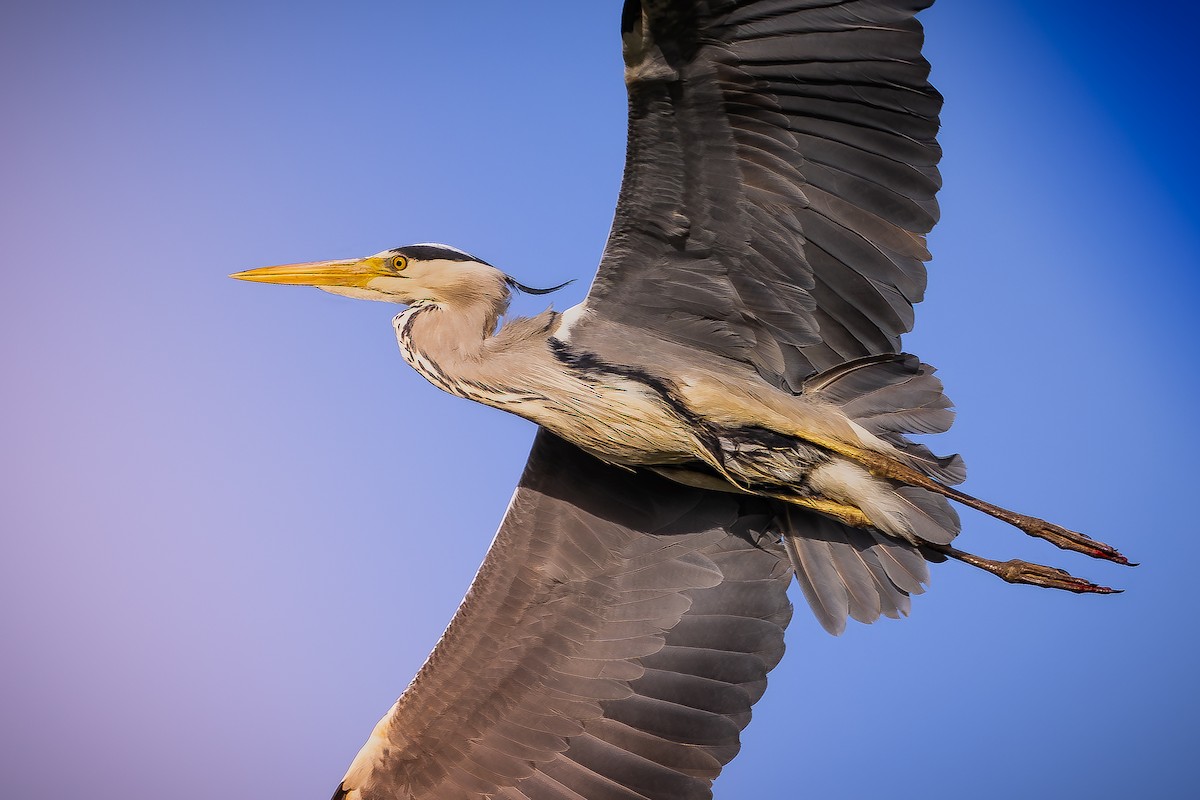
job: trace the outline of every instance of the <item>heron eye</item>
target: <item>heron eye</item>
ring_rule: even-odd
[[[393,256],[392,263],[393,268],[397,271],[401,271],[405,269],[408,263],[407,258],[401,255]]]

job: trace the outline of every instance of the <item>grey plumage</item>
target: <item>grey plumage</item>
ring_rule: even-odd
[[[620,20],[630,107],[626,168],[610,237],[585,304],[499,325],[513,290],[533,291],[481,259],[445,245],[418,244],[355,260],[292,265],[238,273],[247,280],[314,285],[332,292],[408,305],[393,321],[403,356],[422,376],[449,392],[521,415],[543,426],[508,512],[467,596],[431,656],[356,757],[334,797],[355,800],[503,798],[507,800],[661,800],[711,797],[711,782],[739,749],[739,736],[780,657],[791,608],[785,593],[793,574],[823,627],[836,635],[848,621],[904,616],[929,579],[928,562],[954,557],[1014,581],[1082,592],[1113,591],[1041,565],[985,560],[950,546],[961,526],[949,497],[1063,547],[1127,564],[1113,548],[1066,529],[989,504],[951,488],[966,478],[959,456],[940,457],[908,436],[947,431],[954,417],[934,368],[899,350],[926,284],[924,235],[937,220],[939,95],[928,83],[917,12],[932,0],[626,0]]]
[[[779,544],[759,527],[770,519],[756,499],[709,493],[605,465],[547,434],[540,434],[510,510],[475,581],[445,635],[386,721],[383,733],[391,743],[386,762],[370,764],[358,785],[364,800],[404,797],[476,797],[513,783],[504,797],[570,797],[558,785],[588,797],[623,797],[651,785],[669,787],[669,792],[642,796],[708,797],[708,783],[737,752],[737,733],[749,720],[749,708],[765,688],[765,675],[783,654],[782,634],[792,612],[785,593],[791,571]]]
[[[938,94],[927,84],[928,66],[920,54],[923,32],[911,15],[929,2],[741,3],[687,2],[687,12],[669,13],[671,4],[646,3],[642,35],[657,42],[674,33],[680,52],[666,46],[646,51],[627,43],[639,30],[626,14],[626,63],[638,78],[630,82],[630,156],[610,240],[588,302],[594,324],[616,323],[650,332],[649,340],[675,341],[753,366],[766,381],[797,390],[809,374],[860,356],[898,351],[899,335],[911,328],[911,305],[923,297],[927,253],[922,236],[936,220]],[[589,333],[582,325],[573,337],[587,346]],[[658,78],[663,73],[677,77],[686,90]]]

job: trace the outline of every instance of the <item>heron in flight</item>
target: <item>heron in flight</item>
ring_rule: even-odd
[[[513,292],[537,292],[489,262],[447,245],[418,243],[360,258],[260,268],[233,277],[268,283],[309,285],[341,295],[405,305],[392,322],[403,358],[425,378],[447,392],[520,415],[540,426],[527,466],[497,535],[465,599],[430,657],[363,746],[333,797],[351,800],[429,799],[587,800],[710,798],[712,781],[739,749],[739,735],[779,658],[791,608],[784,592],[794,577],[825,629],[904,615],[928,579],[927,562],[955,558],[1014,582],[1078,592],[1114,591],[1045,565],[983,558],[953,546],[961,522],[950,501],[983,511],[1062,548],[1128,564],[1114,548],[1071,530],[987,503],[955,488],[966,476],[959,456],[939,457],[909,436],[948,430],[953,416],[934,369],[899,348],[925,287],[926,235],[937,219],[939,94],[929,85],[917,12],[932,0],[625,0],[620,22],[630,112],[627,162],[611,233],[587,299],[566,312],[506,319]]]

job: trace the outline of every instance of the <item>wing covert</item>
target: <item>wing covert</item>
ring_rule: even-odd
[[[927,253],[923,236],[936,222],[939,148],[935,139],[942,98],[927,82],[929,66],[920,54],[924,33],[913,15],[933,0],[698,0],[626,0],[622,25],[629,103],[629,129],[625,173],[610,238],[582,317],[571,327],[571,340],[602,353],[618,345],[630,327],[639,331],[639,358],[651,362],[671,352],[744,363],[774,385],[798,392],[804,376],[859,356],[899,351],[899,336],[913,327],[913,304],[923,299]]]

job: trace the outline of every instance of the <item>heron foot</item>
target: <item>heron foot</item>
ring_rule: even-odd
[[[1007,520],[1027,534],[1047,541],[1062,549],[1078,552],[1094,558],[1108,560],[1122,565],[1137,566],[1112,546],[1093,539],[1084,534],[1053,524],[1039,518],[1015,514],[1013,519]]]
[[[1048,566],[1014,559],[1003,562],[983,558],[947,545],[928,545],[930,549],[995,575],[1008,583],[1030,585],[1079,593],[1112,594],[1124,591],[1099,585],[1085,579],[1076,577],[1063,570]]]

